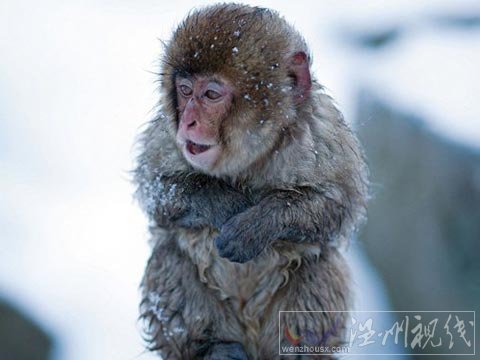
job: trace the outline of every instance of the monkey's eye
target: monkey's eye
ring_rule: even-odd
[[[189,86],[185,85],[180,85],[179,88],[183,96],[188,96],[192,95],[193,91]]]
[[[215,100],[219,99],[222,95],[219,93],[213,90],[207,90],[205,94],[206,97],[211,100]]]

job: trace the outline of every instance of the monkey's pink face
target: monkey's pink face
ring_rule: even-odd
[[[206,76],[194,76],[186,78],[177,76],[175,84],[176,88],[178,105],[178,117],[179,121],[176,139],[187,161],[195,167],[207,171],[215,167],[221,153],[221,147],[219,135],[219,130],[221,123],[228,114],[232,102],[233,94],[232,87],[226,82],[216,77]]]

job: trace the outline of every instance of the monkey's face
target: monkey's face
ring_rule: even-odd
[[[186,160],[196,169],[214,176],[240,178],[268,161],[283,138],[286,128],[297,121],[296,115],[310,93],[312,84],[309,67],[308,49],[302,38],[280,17],[267,9],[231,4],[220,4],[204,10],[193,12],[176,30],[166,48],[161,69],[162,109],[166,114],[170,124],[169,128]]]
[[[222,152],[222,143],[219,130],[231,107],[233,95],[233,87],[224,79],[211,76],[197,76],[183,77],[177,76],[175,83],[177,97],[178,127],[176,140],[186,159],[192,166],[206,171],[210,170],[216,166]]]

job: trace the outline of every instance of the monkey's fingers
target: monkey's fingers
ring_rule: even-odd
[[[217,249],[219,256],[226,258],[233,262],[244,263],[258,256],[266,246],[268,242],[268,237],[263,234],[258,225],[258,220],[249,222],[244,219],[247,214],[242,213],[229,220],[226,224],[222,226],[220,234],[215,238],[214,243]]]

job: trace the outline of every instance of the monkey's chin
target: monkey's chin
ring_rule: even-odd
[[[200,152],[192,151],[192,148],[187,143],[183,145],[183,154],[188,162],[194,167],[203,170],[207,171],[213,169],[214,165],[220,154],[220,145],[212,145]]]

